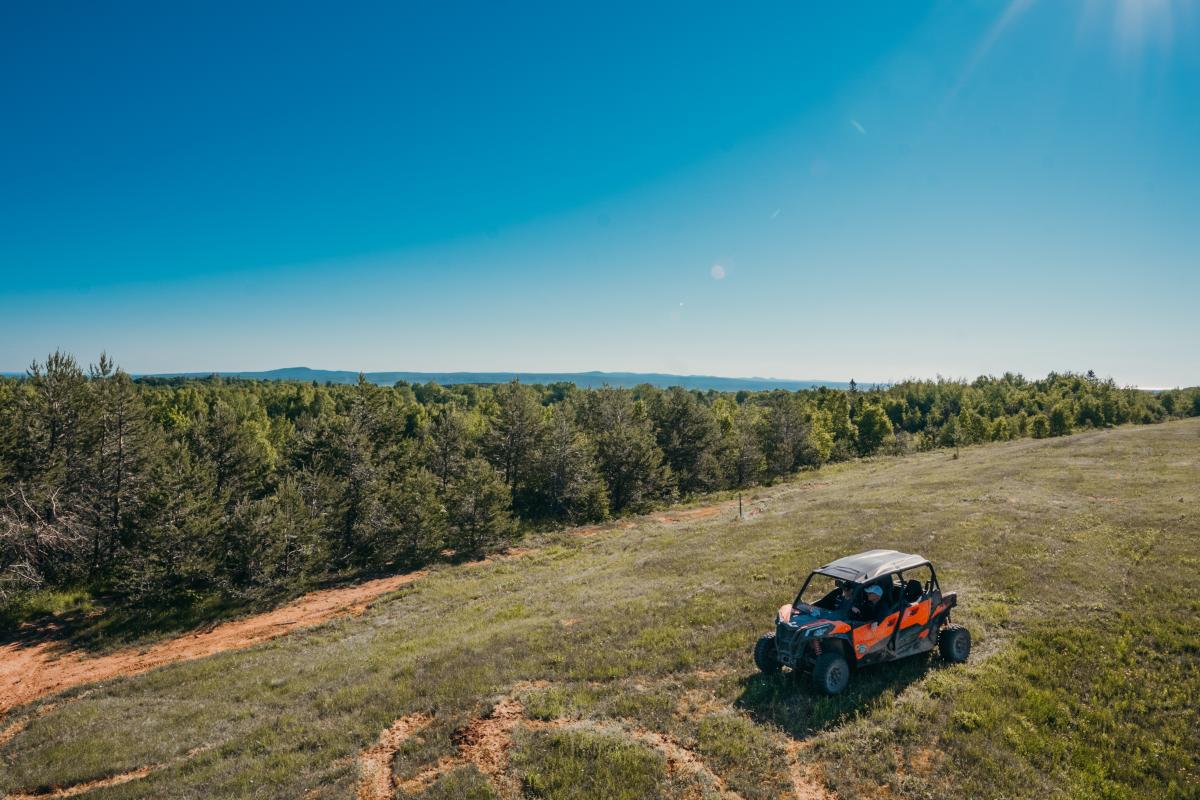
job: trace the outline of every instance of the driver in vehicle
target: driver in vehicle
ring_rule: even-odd
[[[885,606],[882,601],[883,589],[877,584],[872,584],[863,591],[863,599],[851,609],[850,614],[851,618],[858,621],[877,623],[883,620],[887,615]]]
[[[814,604],[815,606],[833,611],[849,609],[856,586],[855,582],[838,580],[835,588]]]
[[[837,608],[840,610],[844,609],[848,610],[852,610],[853,595],[857,585],[850,581],[845,581],[841,583],[841,590],[837,602]]]

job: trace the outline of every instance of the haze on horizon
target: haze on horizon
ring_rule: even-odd
[[[886,382],[905,378],[1093,369],[1123,384],[1157,387],[1200,385],[1200,224],[1200,7],[1185,0],[1013,0],[1007,3],[928,2],[853,10],[772,2],[743,14],[717,4],[421,7],[370,2],[336,10],[315,4],[29,4],[6,8],[0,28],[0,185],[0,370],[18,371],[58,347],[90,362],[104,349],[130,372],[244,371],[296,366],[348,370],[580,372],[589,370]]]

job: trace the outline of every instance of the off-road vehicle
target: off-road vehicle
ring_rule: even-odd
[[[809,672],[816,689],[833,696],[845,689],[853,669],[931,651],[936,645],[943,659],[959,664],[969,657],[971,642],[968,629],[951,623],[950,613],[957,603],[957,592],[942,593],[932,564],[922,557],[889,550],[873,550],[835,560],[813,571],[793,602],[778,609],[774,632],[760,637],[754,649],[754,662],[763,673],[775,673],[786,667],[796,673]],[[882,596],[873,604],[867,596],[868,592]]]

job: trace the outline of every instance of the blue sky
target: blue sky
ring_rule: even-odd
[[[104,348],[130,371],[263,369],[284,366],[377,370],[622,370],[865,381],[1089,368],[1129,385],[1200,385],[1200,4],[1175,0],[954,2],[927,3],[597,4],[7,3],[0,18],[0,370],[18,370],[57,347],[90,361]]]

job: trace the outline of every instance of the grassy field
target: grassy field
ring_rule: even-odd
[[[1200,792],[1200,419],[1037,440],[841,465],[759,492],[753,516],[738,522],[727,513],[682,524],[643,523],[633,528],[547,538],[531,555],[478,567],[445,567],[376,603],[367,613],[258,646],[70,692],[13,712],[30,725],[0,748],[0,790],[31,792],[137,770],[135,780],[88,791],[84,798],[354,798],[362,769],[358,755],[399,719],[410,721],[404,737],[386,754],[384,784],[401,797],[687,798],[808,796],[934,798],[1185,798]],[[749,648],[814,565],[876,546],[918,552],[934,560],[943,586],[961,594],[957,620],[971,628],[976,648],[970,664],[954,668],[923,658],[859,673],[842,697],[818,698],[805,683],[755,673]]]

